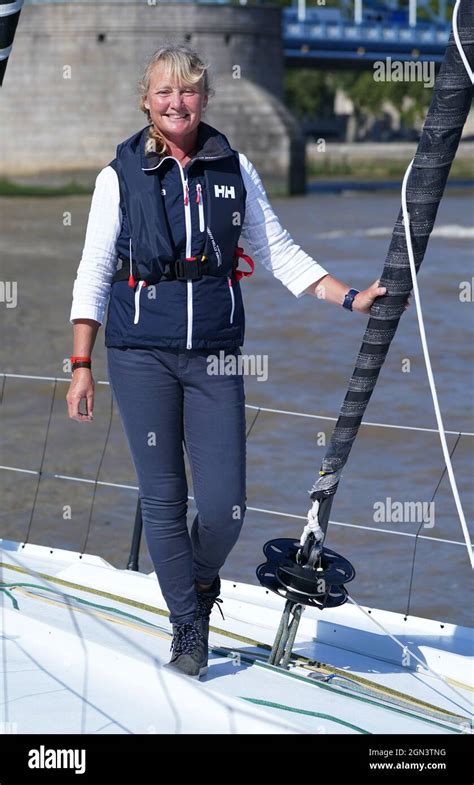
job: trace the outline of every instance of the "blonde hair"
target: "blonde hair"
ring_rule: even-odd
[[[170,75],[172,81],[188,86],[195,85],[202,82],[203,94],[210,96],[216,92],[211,88],[208,71],[209,65],[203,62],[196,52],[184,45],[164,45],[154,52],[147,64],[138,85],[140,96],[139,108],[147,115],[148,121],[152,123],[150,112],[145,106],[145,100],[150,84],[151,72],[157,64],[161,63],[168,67]],[[166,141],[158,129],[152,124],[148,130],[149,138],[154,140],[157,154],[161,155],[167,151]]]

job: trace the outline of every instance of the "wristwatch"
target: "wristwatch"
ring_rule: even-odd
[[[359,290],[351,288],[347,293],[344,298],[343,307],[347,309],[352,311],[353,309],[353,302],[355,297],[359,292]]]

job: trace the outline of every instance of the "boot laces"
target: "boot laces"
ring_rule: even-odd
[[[174,654],[191,654],[203,641],[202,635],[195,623],[178,624],[174,633],[170,649],[172,649]]]
[[[196,591],[197,599],[197,618],[208,617],[210,616],[214,603],[218,603],[217,606],[220,612],[223,619],[225,620],[220,604],[224,601],[221,598],[210,595],[203,592]]]

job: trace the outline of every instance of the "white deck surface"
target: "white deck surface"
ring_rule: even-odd
[[[117,569],[98,557],[0,540],[1,664],[4,693],[0,722],[19,733],[328,733],[460,734],[470,732],[473,688],[472,630],[444,623],[372,609],[369,617],[351,604],[323,612],[305,607],[292,653],[329,666],[310,669],[304,661],[286,670],[266,664],[285,602],[262,587],[222,581],[223,620],[216,607],[211,618],[209,673],[198,681],[159,667],[170,659],[171,627],[156,576]],[[375,624],[376,620],[440,676],[425,673],[413,658],[403,660],[403,649]],[[333,669],[344,671],[351,681]]]

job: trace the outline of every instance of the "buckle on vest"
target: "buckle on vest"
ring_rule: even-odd
[[[175,259],[175,276],[177,280],[197,280],[202,278],[203,271],[202,270],[202,263],[205,259],[204,255],[200,260],[198,257],[189,257],[182,259]]]

